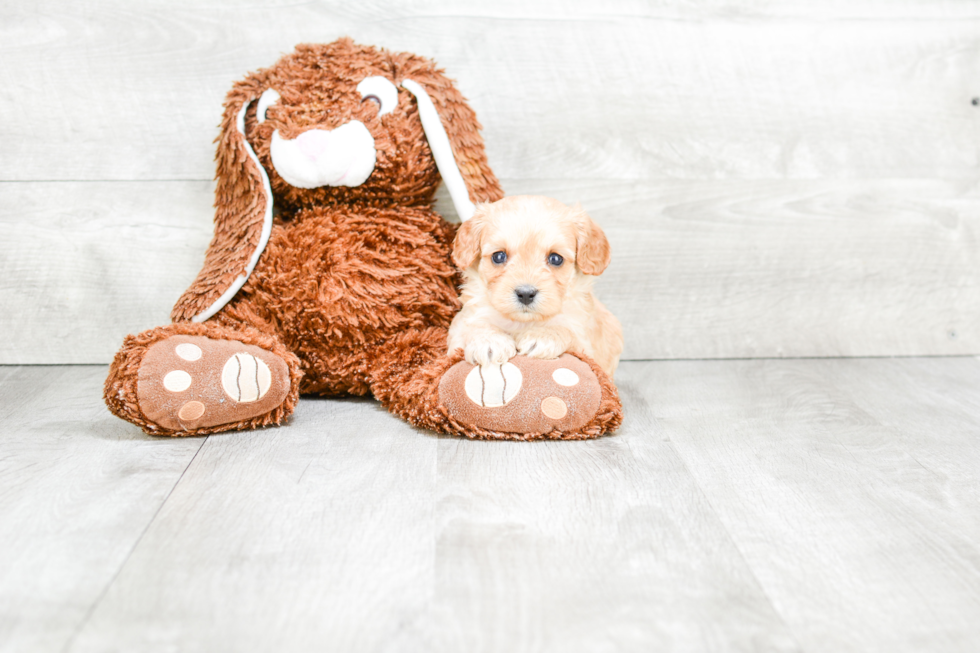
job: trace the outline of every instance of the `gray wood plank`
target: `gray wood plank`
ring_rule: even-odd
[[[980,343],[980,199],[977,184],[904,180],[842,181],[693,182],[551,187],[544,193],[581,201],[610,233],[614,261],[596,289],[624,325],[627,359],[647,359],[923,355],[977,353]]]
[[[889,430],[899,434],[902,462],[912,460],[931,476],[936,486],[923,483],[923,489],[936,491],[925,493],[925,501],[944,503],[957,512],[959,521],[968,524],[961,535],[980,532],[980,475],[976,472],[980,466],[980,397],[977,388],[980,383],[980,365],[976,358],[949,358],[892,359],[871,363],[867,361],[839,364],[835,362],[822,363],[816,367],[832,375],[842,365],[848,373],[836,375],[835,383],[849,394],[860,407]],[[980,567],[980,551],[969,545],[958,548],[957,555],[976,572]],[[914,401],[895,401],[894,397],[915,397]],[[939,507],[935,517],[940,519],[946,509]],[[948,488],[956,489],[955,493],[944,491]]]
[[[649,409],[632,393],[627,396],[628,423],[617,437],[586,443],[486,443],[437,438],[410,429],[368,401],[303,400],[290,426],[272,431],[210,438],[69,650],[512,651],[676,650],[749,651],[799,650],[674,451],[656,427]],[[625,364],[620,377],[625,388],[636,385],[644,364]]]
[[[0,349],[0,364],[108,363],[126,335],[169,322],[169,310],[200,269],[211,234],[213,191],[211,182],[109,183],[63,183],[1,184],[5,200],[0,206],[0,223],[5,233],[0,266],[0,331],[4,336]]]
[[[642,650],[973,651],[980,640],[980,503],[976,470],[980,461],[980,359],[964,358],[626,362],[618,377],[628,419],[619,435],[595,442],[520,444],[439,439],[410,429],[366,400],[304,400],[289,426],[195,440],[150,439],[104,412],[98,394],[104,367],[0,367],[0,553],[0,650],[581,650]]]
[[[302,401],[287,428],[210,437],[159,515],[128,564],[69,650],[295,651],[306,650],[376,650],[425,605],[430,591],[434,557],[433,506],[436,437],[414,432],[368,399]]]
[[[647,407],[627,400],[628,423],[617,437],[590,443],[545,443],[529,446],[440,440],[439,463],[441,494],[434,598],[427,610],[392,642],[389,650],[446,651],[728,651],[800,650],[721,529],[711,509],[670,444],[662,438]],[[638,364],[624,364],[619,383],[631,385]]]
[[[61,651],[112,580],[201,445],[201,439],[170,440],[151,439],[108,413],[101,401],[101,387],[107,369],[100,367],[0,367],[0,572],[0,651]]]
[[[617,182],[550,180],[504,180],[508,192],[552,195],[568,202],[579,201],[605,227],[613,246],[613,263],[597,285],[599,295],[624,324],[627,359],[958,354],[980,353],[980,193],[975,183],[913,180],[834,180]],[[213,212],[211,182],[3,183],[7,203],[0,206],[0,222],[5,234],[4,254],[0,259],[0,316],[0,363],[103,363],[109,361],[126,334],[167,322],[170,307],[198,271],[210,234]]]
[[[678,362],[650,365],[630,388],[653,406],[664,434],[669,437],[791,631],[806,651],[976,651],[980,638],[980,507],[975,470],[980,466],[980,414],[975,397],[980,389],[980,365],[973,358],[955,359]]]
[[[780,3],[739,0],[694,6],[685,2],[544,3],[494,3],[494,8],[462,9],[447,0],[405,8],[394,2],[354,3],[336,1],[301,5],[167,3],[134,5],[124,0],[100,0],[82,5],[50,0],[0,8],[4,52],[0,75],[0,138],[4,144],[0,180],[211,179],[212,147],[224,92],[246,72],[269,64],[300,41],[325,42],[349,33],[359,41],[432,56],[455,77],[483,121],[491,163],[499,176],[509,178],[823,178],[930,177],[976,179],[978,163],[976,136],[978,109],[970,104],[980,66],[980,13],[971,2],[887,2]]]

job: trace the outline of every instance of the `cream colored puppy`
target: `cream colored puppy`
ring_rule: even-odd
[[[617,319],[595,298],[592,288],[595,277],[602,273],[610,262],[610,248],[605,234],[579,206],[571,207],[551,198],[535,196],[512,196],[490,204],[479,205],[474,215],[459,228],[454,244],[453,261],[462,271],[464,282],[461,299],[464,305],[450,326],[448,338],[449,352],[462,348],[466,360],[473,365],[502,364],[519,353],[529,357],[551,359],[567,352],[589,356],[612,377],[623,348],[622,329]]]

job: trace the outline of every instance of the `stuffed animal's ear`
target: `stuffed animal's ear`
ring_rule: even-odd
[[[268,241],[272,226],[273,199],[268,176],[245,137],[245,114],[252,101],[259,98],[265,88],[256,78],[250,78],[235,85],[226,98],[216,157],[217,162],[214,235],[206,253],[203,267],[194,282],[178,301],[170,316],[174,322],[192,321],[202,322],[216,313],[233,298],[251,273]]]
[[[453,244],[452,259],[455,265],[460,269],[466,269],[477,261],[481,252],[481,240],[484,221],[482,207],[478,205],[473,216],[462,224],[458,230]]]
[[[576,264],[582,273],[587,275],[598,276],[607,268],[611,260],[610,245],[604,232],[580,207],[576,206],[578,213],[575,219],[577,242]]]
[[[482,137],[479,132],[481,126],[465,99],[448,78],[430,62],[420,57],[408,55],[399,65],[400,84],[416,97],[420,118],[439,171],[452,197],[460,218],[465,222],[472,215],[474,203],[499,201],[504,195],[500,184],[488,164]]]

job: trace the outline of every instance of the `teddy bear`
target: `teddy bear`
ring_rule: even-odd
[[[503,198],[501,186],[489,167],[475,114],[443,71],[424,57],[356,44],[345,37],[329,44],[303,44],[271,66],[245,76],[227,94],[217,143],[214,233],[198,276],[172,309],[172,323],[126,337],[110,368],[103,395],[110,412],[154,435],[198,435],[280,424],[293,412],[300,395],[372,395],[390,412],[419,427],[447,434],[493,439],[590,438],[615,430],[622,420],[621,404],[613,381],[589,359],[568,354],[549,361],[518,356],[502,366],[475,367],[462,360],[462,352],[447,352],[447,328],[460,306],[451,254],[456,228],[432,209],[439,181],[445,184],[461,220],[473,215],[474,205]]]

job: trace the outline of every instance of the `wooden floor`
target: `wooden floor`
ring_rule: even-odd
[[[0,650],[7,651],[794,651],[977,651],[980,646],[980,365],[975,357],[940,358],[625,362],[617,376],[627,418],[619,434],[595,442],[490,443],[438,437],[409,428],[368,400],[304,399],[287,427],[201,438],[156,440],[108,414],[100,400],[104,366],[0,366]]]

